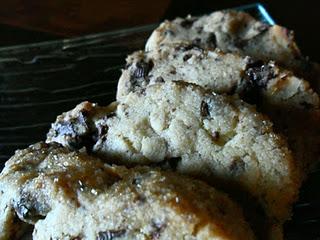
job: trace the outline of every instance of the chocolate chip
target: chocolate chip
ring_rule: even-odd
[[[176,170],[179,164],[180,161],[181,163],[181,157],[173,157],[171,158],[167,158],[160,162],[156,162],[149,165],[153,168],[160,168],[164,170]]]
[[[146,89],[144,88],[140,88],[138,92],[140,95],[146,96]],[[127,116],[128,118],[129,114],[128,112],[127,112],[125,112],[125,116]]]
[[[133,181],[132,179],[132,184],[138,187],[142,187],[141,186],[142,179],[141,176],[136,176],[138,177],[134,177]]]
[[[201,103],[200,109],[200,113],[202,117],[206,117],[210,115],[208,103],[207,105],[207,102],[203,101]]]
[[[86,139],[85,139],[89,134],[90,136],[90,129],[88,123],[88,119],[87,117],[89,113],[85,110],[83,110],[78,113],[78,115],[74,117],[67,121],[59,121],[54,124],[53,124],[52,128],[54,132],[54,137],[63,136],[68,136],[68,144],[71,148],[78,149],[82,148]]]
[[[229,165],[229,169],[232,175],[237,176],[238,176],[244,171],[245,167],[245,162],[239,157],[234,157],[234,158],[230,166]]]
[[[23,220],[30,223],[34,223],[38,220],[40,219],[44,219],[46,215],[49,211],[49,206],[43,203],[38,202],[35,198],[28,193],[21,193],[21,196],[19,200],[14,206],[14,208],[18,216]]]
[[[78,237],[72,237],[71,240],[82,240],[84,238],[80,236],[76,236]]]
[[[172,157],[174,158],[170,158],[168,161],[169,165],[172,170],[176,170],[179,163],[180,161],[181,163],[181,157]]]
[[[117,238],[124,237],[125,233],[126,235],[126,230],[124,229],[120,229],[122,230],[108,230],[101,232],[98,233],[98,237],[95,239],[100,240],[112,240]]]
[[[191,28],[196,19],[187,19],[183,20],[180,24],[181,26],[188,29]]]
[[[150,60],[147,62],[141,61],[137,62],[134,69],[133,74],[132,74],[134,78],[139,78],[146,77],[153,67],[154,65],[152,60]]]
[[[175,69],[174,69],[170,71],[170,74],[176,74],[177,73]]]
[[[270,80],[277,76],[276,75],[273,69],[273,66],[269,64],[265,64],[260,67],[253,67],[246,70],[245,73],[248,79],[252,82],[257,86],[265,89],[269,81]]]
[[[186,61],[192,57],[192,55],[190,54],[186,54],[185,56],[184,54],[183,61]]]
[[[128,68],[132,66],[132,63],[127,63],[124,68],[126,69],[130,69]]]
[[[246,69],[253,68],[258,68],[264,65],[265,63],[261,60],[256,60],[248,56],[246,58],[245,56],[246,68]]]
[[[138,193],[135,197],[134,201],[138,203],[140,205],[142,205],[147,202],[145,201],[147,200],[145,195],[139,194]]]
[[[176,47],[175,48],[176,51],[186,51],[194,49],[194,50],[203,51],[203,48],[200,46],[192,43],[187,45],[186,44],[184,45],[180,45]]]
[[[105,122],[104,124],[100,123],[99,123],[97,126],[98,138],[99,138],[107,134],[108,130],[108,127]]]
[[[73,118],[68,121],[64,121],[58,122],[55,124],[54,123],[53,129],[55,130],[56,136],[61,135],[67,135],[72,136],[72,137],[77,135],[77,130],[75,129],[80,129],[80,127],[82,131],[85,131],[88,127],[86,122],[87,118],[87,112],[83,111],[78,113],[77,117]]]
[[[218,131],[214,131],[212,134],[212,137],[214,141],[218,141],[220,137],[220,133]]]
[[[271,79],[277,76],[276,75],[274,71],[274,66],[272,62],[265,64],[263,61],[259,60],[256,61],[249,57],[246,58],[247,64],[246,69],[244,72],[244,76],[247,81],[246,83],[246,87],[256,88],[254,89],[256,90],[260,88],[264,89],[267,85],[270,79]]]
[[[164,229],[166,226],[165,224],[161,222],[153,221],[151,225],[153,230],[152,230],[151,234],[151,238],[152,240],[156,240],[160,238],[161,234],[161,233]]]
[[[160,76],[156,78],[155,82],[162,83],[164,83],[165,82],[163,78],[163,77]]]
[[[214,33],[210,33],[206,41],[207,44],[209,48],[214,49],[215,49],[217,45],[217,41],[216,36]]]
[[[200,48],[201,40],[200,38],[196,38],[192,40],[192,44],[195,46],[199,46]]]
[[[196,30],[198,34],[201,34],[203,30],[203,27],[199,26],[201,27],[196,27]]]
[[[244,40],[239,38],[235,38],[237,39],[234,39],[234,45],[238,48],[242,49],[246,47],[245,46],[248,44],[248,40]]]

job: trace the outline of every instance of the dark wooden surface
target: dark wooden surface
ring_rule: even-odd
[[[233,0],[224,1],[208,0],[171,0],[168,8],[168,0],[161,4],[155,4],[158,2],[139,0],[126,4],[122,4],[129,1],[90,1],[97,6],[91,7],[82,8],[77,11],[74,7],[69,15],[78,16],[78,18],[72,18],[72,26],[63,16],[67,13],[68,8],[73,0],[59,1],[62,6],[66,5],[65,9],[55,7],[58,5],[52,5],[53,10],[49,10],[51,19],[56,19],[52,21],[43,22],[44,14],[42,10],[46,4],[41,4],[34,7],[36,1],[22,1],[14,0],[7,4],[8,0],[3,0],[0,12],[0,27],[1,35],[0,44],[1,46],[20,44],[62,38],[68,36],[78,36],[83,34],[103,31],[160,21],[166,18],[172,19],[176,16],[185,16],[190,13],[194,15],[198,15],[216,10],[247,4],[254,3],[254,1],[242,0],[237,1]],[[320,61],[320,32],[319,34],[320,24],[319,1],[313,0],[296,1],[280,0],[261,0],[278,24],[283,25],[295,31],[296,38],[304,54],[309,56],[316,61]],[[111,18],[111,20],[103,22],[101,15],[118,15],[123,14],[117,17]],[[23,7],[18,8],[13,4],[23,4]],[[89,23],[83,23],[82,20],[87,20]],[[39,26],[36,31],[34,26]],[[108,2],[108,8],[104,8]],[[89,16],[84,17],[85,13]],[[83,28],[78,27],[82,24]],[[23,13],[23,17],[19,15]]]

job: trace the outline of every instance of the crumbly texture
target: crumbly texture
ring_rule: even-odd
[[[289,66],[295,65],[297,60],[302,57],[299,49],[294,41],[293,32],[283,27],[276,25],[271,25],[258,21],[247,13],[228,10],[230,11],[218,11],[211,14],[198,17],[177,18],[172,21],[166,21],[159,26],[151,35],[146,44],[146,50],[148,51],[160,48],[165,45],[169,45],[173,43],[182,42],[191,42],[202,47],[211,49],[218,48],[225,52],[236,52],[242,55],[248,55],[263,60],[268,60],[272,59]]]
[[[272,125],[268,119],[255,111],[253,107],[248,105],[236,97],[218,95],[207,92],[197,86],[180,82],[168,82],[151,85],[142,92],[129,93],[119,104],[113,115],[109,115],[107,119],[96,120],[87,125],[96,126],[105,126],[105,133],[99,136],[91,149],[94,153],[119,163],[128,165],[147,164],[168,167],[182,173],[201,178],[214,185],[217,183],[232,194],[234,189],[241,189],[258,199],[259,204],[263,207],[267,215],[278,223],[281,223],[289,217],[292,203],[296,200],[298,190],[300,183],[300,176],[294,161],[284,139],[273,132]],[[53,126],[48,135],[48,142],[65,139],[56,127],[63,123],[63,116],[70,116],[70,113],[64,113]],[[60,141],[64,146],[69,146],[68,142]],[[77,119],[77,114],[73,111],[73,119]]]
[[[130,169],[104,164],[99,159],[91,157],[83,152],[72,152],[56,144],[47,145],[42,142],[23,150],[18,150],[15,154],[7,163],[0,176],[0,209],[1,213],[0,224],[0,239],[13,239],[13,228],[19,229],[24,222],[34,226],[33,239],[64,239],[68,240],[83,239],[93,240],[120,239],[208,239],[230,240],[255,239],[253,233],[243,217],[241,209],[226,195],[199,181],[184,177],[171,172],[166,172],[144,167]]]
[[[196,84],[217,93],[237,94],[247,102],[257,105],[258,109],[270,116],[278,131],[288,137],[289,144],[302,171],[306,172],[318,162],[320,154],[320,129],[319,96],[310,87],[309,83],[303,79],[296,76],[290,71],[277,66],[272,62],[256,61],[249,57],[245,57],[232,53],[224,53],[218,49],[212,50],[207,50],[191,45],[180,44],[160,49],[156,53],[139,51],[127,57],[127,68],[123,72],[118,84],[117,100],[120,100],[132,91],[142,92],[146,86],[159,82],[182,81]]]
[[[164,21],[152,34],[146,44],[146,50],[149,51],[155,50],[178,43],[186,43],[208,49],[213,49],[218,48],[225,52],[233,52],[245,56],[250,56],[254,58],[266,61],[273,60],[278,64],[292,70],[300,76],[304,76],[312,85],[317,92],[320,93],[320,72],[319,65],[311,62],[302,55],[295,41],[293,32],[279,25],[269,25],[259,21],[246,13],[229,10],[224,11],[218,11],[211,14],[200,17],[177,18],[171,21]]]

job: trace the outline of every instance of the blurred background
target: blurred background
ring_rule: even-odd
[[[254,1],[238,0],[217,1],[211,0],[162,0],[158,1],[142,0],[136,0],[132,1],[126,0],[59,0],[53,1],[19,0],[1,1],[0,16],[0,29],[1,33],[0,46],[4,46],[49,40],[83,35],[89,33],[93,33],[106,31],[114,29],[124,28],[158,22],[164,19],[171,19],[177,16],[186,16],[187,14],[198,15],[216,10],[254,3]],[[277,23],[285,26],[295,31],[296,38],[304,54],[310,56],[311,59],[319,61],[320,44],[319,23],[319,12],[318,1],[314,0],[296,1],[280,0],[261,0],[261,1],[274,18]]]

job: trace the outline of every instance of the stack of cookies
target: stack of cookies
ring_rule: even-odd
[[[119,80],[116,101],[107,106],[100,106],[96,103],[84,102],[57,117],[47,135],[46,141],[32,145],[27,149],[19,150],[7,163],[0,176],[0,239],[18,239],[28,233],[35,239],[191,239],[241,240],[246,239],[283,240],[283,224],[292,216],[291,207],[298,198],[300,185],[317,163],[320,155],[319,66],[303,56],[294,41],[293,33],[278,25],[271,26],[258,21],[246,13],[228,10],[216,12],[206,16],[181,18],[164,22],[155,30],[147,41],[145,50],[132,53],[127,59],[127,63]]]

